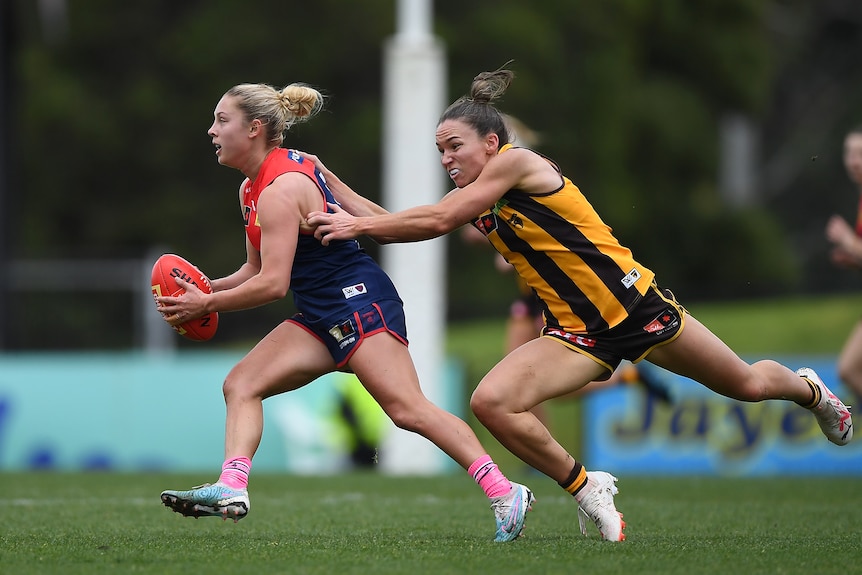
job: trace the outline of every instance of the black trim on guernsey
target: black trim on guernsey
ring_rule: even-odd
[[[602,331],[608,328],[608,324],[602,317],[599,311],[581,290],[570,276],[563,270],[545,253],[534,250],[530,244],[516,235],[508,225],[498,226],[497,232],[498,237],[507,247],[510,251],[518,253],[526,259],[529,264],[543,279],[545,283],[551,284],[563,302],[567,304],[573,315],[581,318],[589,331]],[[571,301],[579,301],[583,308],[579,314],[571,305]],[[591,312],[588,317],[583,316],[588,303]]]

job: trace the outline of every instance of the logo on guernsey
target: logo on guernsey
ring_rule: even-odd
[[[677,327],[680,323],[676,313],[670,308],[668,309],[642,328],[645,332],[657,335],[661,335],[668,330]]]
[[[473,221],[473,225],[482,233],[487,236],[497,228],[497,223],[495,214],[491,213],[488,213]]]
[[[333,326],[328,330],[330,334],[336,341],[341,349],[356,341],[356,330],[352,321],[349,319]]]
[[[635,267],[627,274],[622,278],[621,283],[627,288],[631,288],[641,277],[640,273]]]
[[[342,291],[346,299],[347,299],[367,293],[366,287],[364,283],[360,283],[358,284],[342,288]]]
[[[303,162],[303,158],[302,157],[299,153],[294,150],[289,150],[288,153],[288,158],[298,163],[302,163]]]
[[[513,227],[519,229],[524,229],[524,223],[522,219],[518,215],[513,213],[511,217],[506,221]]]

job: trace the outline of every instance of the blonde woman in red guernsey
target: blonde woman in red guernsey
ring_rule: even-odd
[[[245,177],[239,188],[239,209],[245,229],[246,259],[233,274],[212,281],[213,294],[206,294],[187,282],[176,282],[186,291],[178,297],[158,297],[159,307],[169,325],[178,325],[209,313],[245,310],[278,301],[291,292],[298,313],[277,325],[228,374],[222,386],[226,405],[225,458],[217,482],[186,490],[166,490],[160,495],[163,504],[184,516],[214,516],[237,521],[250,513],[248,486],[253,457],[263,436],[264,399],[303,387],[323,375],[337,371],[352,371],[397,427],[425,436],[466,470],[487,495],[496,520],[495,541],[512,541],[520,535],[534,498],[528,487],[507,480],[465,421],[433,404],[424,396],[407,344],[407,330],[402,302],[390,278],[353,238],[321,244],[305,221],[305,214],[316,209],[326,210],[336,202],[323,174],[294,150],[283,147],[284,134],[291,126],[314,116],[323,107],[323,95],[311,86],[295,83],[280,89],[264,84],[240,84],[229,89],[217,103],[209,132],[219,164],[239,170]]]

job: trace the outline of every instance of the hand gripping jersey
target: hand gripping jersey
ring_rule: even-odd
[[[290,286],[297,310],[312,322],[345,317],[357,309],[370,303],[386,300],[401,301],[390,279],[375,261],[360,246],[356,240],[334,241],[325,247],[309,232],[300,231],[291,276]],[[280,175],[290,172],[302,173],[315,183],[321,194],[321,211],[333,212],[326,203],[337,204],[323,177],[313,164],[292,150],[277,148],[268,154],[255,180],[244,181],[242,194],[243,214],[247,236],[256,249],[261,249],[261,232],[257,210],[258,199],[262,191]]]
[[[653,281],[654,273],[636,261],[629,249],[621,245],[577,187],[561,174],[561,188],[542,194],[529,194],[517,189],[508,190],[492,209],[473,222],[541,299],[547,325],[560,328],[570,333],[595,334],[620,324],[638,303]],[[513,146],[506,144],[498,153],[504,153]],[[559,166],[548,160],[559,172]]]

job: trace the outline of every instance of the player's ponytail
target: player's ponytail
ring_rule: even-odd
[[[482,138],[492,133],[498,134],[499,148],[515,139],[509,131],[502,115],[492,103],[502,96],[514,78],[514,73],[509,70],[502,68],[491,72],[482,72],[474,78],[468,94],[458,99],[445,110],[438,121],[438,125],[447,120],[453,120],[462,121],[471,126]]]
[[[284,133],[296,123],[308,120],[323,108],[324,96],[317,90],[304,84],[293,83],[280,90],[266,84],[239,84],[228,90],[225,95],[234,98],[238,107],[243,113],[248,124],[256,119],[260,121],[266,133],[267,141],[271,144],[279,146],[283,143]]]
[[[492,72],[483,72],[477,75],[472,82],[468,98],[478,103],[485,103],[489,104],[503,95],[514,78],[514,72],[504,69],[500,69]]]
[[[293,83],[282,89],[278,94],[279,100],[285,112],[287,125],[286,130],[295,123],[308,120],[315,115],[322,109],[324,101],[323,95],[317,90],[304,84],[297,83]]]

